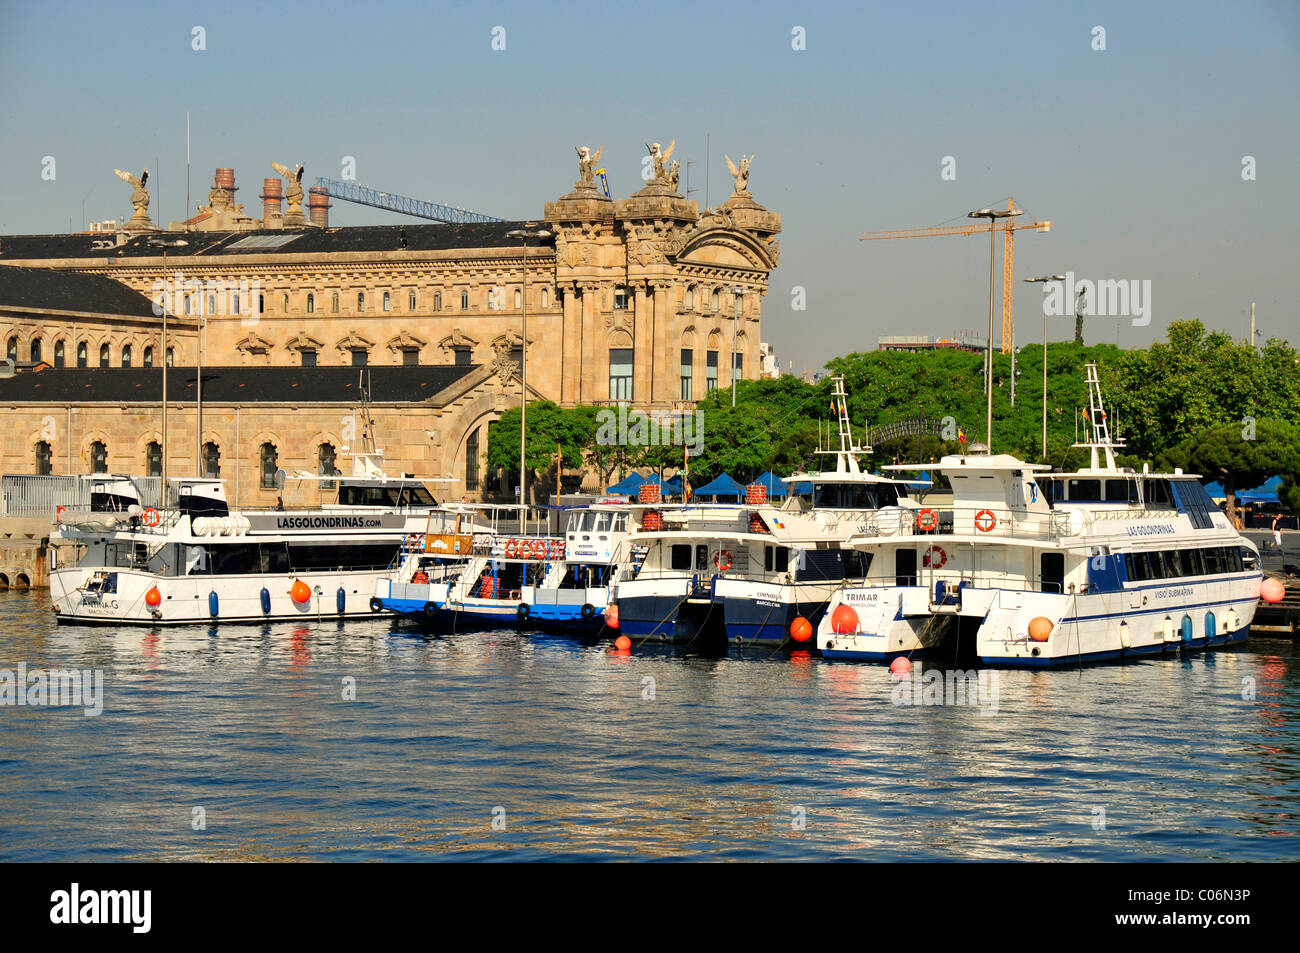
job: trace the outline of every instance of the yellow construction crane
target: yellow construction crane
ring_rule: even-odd
[[[1019,230],[1050,231],[1051,220],[1017,223],[1008,218],[986,225],[957,225],[862,233],[860,240],[875,240],[981,234],[991,229],[1004,231],[1002,353],[1010,353],[1013,336],[1012,300],[1014,287],[1014,233]],[[1014,209],[1014,198],[1008,198],[1008,209]]]

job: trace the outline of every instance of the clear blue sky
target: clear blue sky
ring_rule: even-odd
[[[186,110],[192,115],[193,201],[204,199],[216,166],[235,167],[242,200],[255,215],[270,161],[306,164],[308,178],[339,175],[342,156],[355,156],[361,183],[510,218],[538,217],[545,202],[569,190],[576,175],[575,144],[605,145],[604,161],[616,197],[638,188],[643,142],[676,140],[698,200],[718,204],[731,190],[722,154],[755,153],[750,185],[757,200],[783,215],[782,255],[764,309],[764,337],[797,372],[846,351],[872,349],[879,333],[945,333],[987,325],[988,247],[980,237],[860,243],[861,231],[945,223],[1013,196],[1029,218],[1051,218],[1054,230],[1018,239],[1017,277],[1072,270],[1078,277],[1150,279],[1153,322],[1146,328],[1118,325],[1120,344],[1146,345],[1173,320],[1192,316],[1244,336],[1252,299],[1264,334],[1300,339],[1300,318],[1292,292],[1300,254],[1300,3],[1290,0],[1210,2],[964,3],[414,3],[15,3],[0,1],[0,175],[0,234],[63,231],[88,219],[129,216],[129,191],[111,169],[151,169],[155,222],[183,217]],[[1017,291],[1018,344],[1041,338],[1039,294],[1023,284]],[[396,222],[390,213],[336,202],[334,224]],[[1116,321],[1097,318],[1090,339],[1116,340]],[[790,310],[793,286],[807,288],[807,313]],[[1256,157],[1257,179],[1242,181],[1242,156]],[[956,159],[956,181],[941,180],[941,160]],[[47,154],[58,162],[53,183],[40,178]],[[1057,319],[1052,338],[1070,337],[1073,320]],[[505,27],[506,51],[491,50],[495,26]],[[191,49],[194,26],[206,31],[206,51]],[[1092,50],[1094,26],[1105,27],[1106,50]],[[795,26],[806,30],[806,51],[790,47]]]

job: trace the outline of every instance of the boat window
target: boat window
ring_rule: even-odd
[[[1137,502],[1136,485],[1134,481],[1126,479],[1112,479],[1105,482],[1105,501],[1110,502]]]
[[[696,571],[707,571],[709,568],[709,555],[708,546],[704,544],[700,544],[696,546]]]
[[[1168,551],[1164,551],[1161,555],[1163,563],[1163,574],[1164,578],[1178,578],[1181,574],[1181,564],[1177,553]]]
[[[1086,480],[1072,479],[1069,483],[1069,501],[1101,501],[1101,481],[1093,479]]]
[[[671,546],[671,568],[674,570],[690,570],[692,565],[692,548],[690,544],[675,544]]]
[[[895,555],[895,573],[896,579],[895,586],[912,586],[917,585],[917,553],[915,549],[899,547]]]
[[[1205,562],[1205,573],[1209,575],[1217,575],[1222,571],[1221,566],[1221,550],[1216,547],[1213,547],[1202,550]]]
[[[1149,554],[1144,552],[1138,552],[1133,554],[1133,561],[1136,581],[1148,581],[1154,578],[1152,574],[1151,567],[1148,558]]]
[[[1193,568],[1191,575],[1204,575],[1206,572],[1203,555],[1200,549],[1184,550],[1184,552],[1188,554]]]
[[[1233,572],[1239,572],[1243,571],[1244,567],[1242,551],[1239,547],[1226,548],[1225,552],[1228,562],[1228,571]]]
[[[1178,554],[1180,566],[1179,567],[1179,574],[1182,576],[1194,576],[1200,574],[1195,560],[1193,556],[1195,550],[1181,550]]]
[[[844,574],[846,578],[862,579],[867,576],[873,555],[872,553],[855,550],[843,550]],[[788,549],[780,548],[777,553],[777,572],[783,571],[783,556],[788,562]]]
[[[332,544],[321,543],[303,544],[289,543],[288,556],[293,571],[364,569],[379,569],[390,566],[397,554],[401,544],[373,542]]]
[[[768,572],[773,571],[773,546],[764,546],[764,570]]]
[[[628,517],[626,513],[621,513],[614,516],[613,529],[616,532],[625,532],[627,528],[627,521]]]
[[[1165,479],[1148,479],[1146,483],[1145,492],[1146,506],[1152,508],[1172,507],[1173,503],[1169,486],[1169,481]]]
[[[611,521],[611,514],[607,512],[601,512],[597,514],[595,529],[596,532],[609,532]]]

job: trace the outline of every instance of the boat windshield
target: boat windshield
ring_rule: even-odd
[[[340,505],[361,507],[366,506],[398,508],[409,507],[429,507],[436,506],[437,502],[422,484],[355,484],[343,483],[339,489],[338,501]]]
[[[890,483],[867,484],[861,483],[820,483],[814,483],[813,496],[813,506],[819,508],[864,509],[876,509],[897,504],[899,498],[906,495],[905,490]]]

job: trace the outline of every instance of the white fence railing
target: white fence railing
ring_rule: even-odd
[[[26,475],[4,475],[0,480],[2,499],[0,503],[0,516],[48,516],[52,521],[57,507],[63,506],[85,510],[89,508],[91,493],[91,478],[79,475],[58,475],[48,476]],[[132,480],[141,492],[143,506],[160,506],[162,482],[160,477],[137,477]]]

